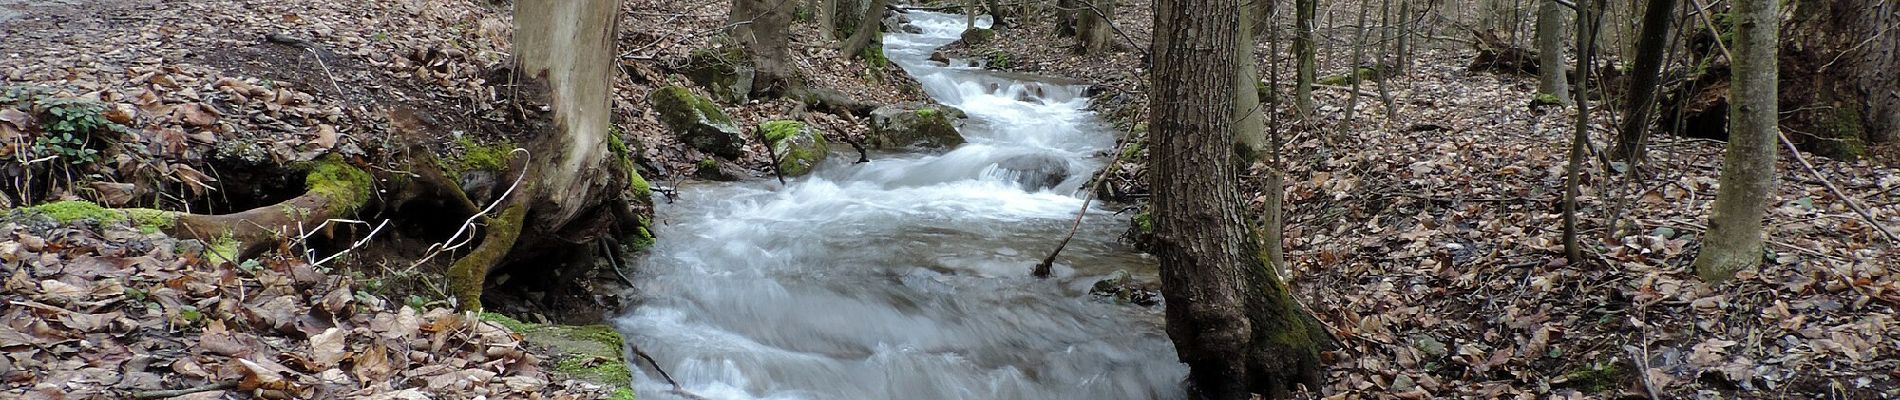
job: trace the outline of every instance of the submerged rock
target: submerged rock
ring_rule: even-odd
[[[829,147],[822,133],[811,126],[800,121],[784,120],[762,122],[758,128],[761,134],[770,145],[777,164],[778,172],[786,176],[801,176],[808,173],[829,155]]]
[[[883,106],[872,111],[872,131],[868,138],[871,145],[877,148],[895,148],[910,147],[939,148],[950,147],[965,143],[951,119],[964,117],[964,112],[952,107],[937,105],[899,104]]]
[[[713,181],[737,181],[750,175],[747,170],[727,161],[724,161],[709,157],[702,160],[696,164],[693,174],[695,178]]]
[[[1006,173],[1026,191],[1036,191],[1055,187],[1067,179],[1070,175],[1068,163],[1064,159],[1048,154],[1038,153],[1020,155],[1005,159],[997,163],[997,171]]]
[[[655,91],[649,99],[655,109],[660,115],[660,120],[679,137],[681,141],[698,150],[734,160],[743,155],[744,140],[740,130],[729,116],[709,100],[698,96],[681,86],[668,86]]]

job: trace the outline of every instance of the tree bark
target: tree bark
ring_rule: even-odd
[[[1558,100],[1560,104],[1567,106],[1571,104],[1565,68],[1562,67],[1564,59],[1563,54],[1565,36],[1564,29],[1564,8],[1553,0],[1539,0],[1535,39],[1538,54],[1539,74],[1539,93],[1551,95]]]
[[[1661,78],[1661,72],[1664,61],[1664,51],[1670,37],[1670,17],[1676,7],[1675,0],[1648,0],[1637,45],[1635,61],[1628,90],[1628,102],[1625,106],[1624,119],[1611,154],[1613,159],[1628,161],[1630,169],[1637,169],[1646,156],[1646,146],[1650,115]]]
[[[1251,13],[1241,13],[1239,45],[1234,46],[1236,63],[1235,78],[1234,124],[1235,134],[1234,150],[1240,155],[1243,166],[1265,155],[1268,146],[1265,129],[1265,114],[1261,108],[1258,84],[1260,80],[1253,46],[1254,38],[1251,31],[1253,26]]]
[[[1079,52],[1083,54],[1099,54],[1112,47],[1112,20],[1106,17],[1113,17],[1115,0],[1075,0],[1082,9],[1077,11],[1076,31],[1079,42]]]
[[[621,12],[619,0],[517,0],[515,4],[515,29],[514,98],[526,131],[521,147],[529,151],[507,175],[524,174],[528,176],[499,209],[498,215],[481,216],[482,241],[473,252],[456,261],[449,269],[451,291],[463,309],[479,309],[487,275],[512,259],[532,259],[537,255],[573,253],[575,248],[590,248],[595,239],[641,229],[629,208],[640,196],[630,184],[635,177],[629,162],[615,162],[609,120],[611,83],[615,75],[616,23]],[[532,279],[545,279],[555,287],[572,286],[572,276],[562,276],[570,268],[592,268],[590,263],[551,266],[537,261]],[[543,302],[575,301],[560,293],[551,293]],[[544,105],[550,112],[525,111],[532,105]]]
[[[1576,16],[1577,26],[1576,34],[1578,82],[1574,100],[1577,112],[1566,168],[1565,192],[1563,198],[1563,242],[1567,260],[1574,265],[1585,262],[1580,241],[1580,229],[1577,216],[1584,156],[1588,142],[1590,105],[1589,100],[1589,80],[1587,75],[1595,52],[1595,36],[1598,26],[1597,19],[1600,15],[1603,0],[1577,0]],[[1540,70],[1562,70],[1561,62],[1542,65]]]
[[[1735,35],[1732,96],[1729,108],[1729,137],[1716,199],[1710,210],[1709,229],[1702,238],[1702,247],[1693,264],[1699,276],[1706,282],[1721,282],[1731,278],[1736,271],[1757,266],[1763,257],[1762,221],[1774,181],[1778,122],[1777,80],[1778,24],[1776,0],[1734,0],[1732,12]]]
[[[837,11],[837,0],[816,0],[818,4],[814,12],[819,28],[820,40],[829,41],[836,39],[834,32],[837,28],[835,15]]]
[[[794,67],[789,62],[789,30],[797,3],[791,0],[733,0],[728,23],[735,24],[733,35],[744,44],[757,74],[750,89],[753,94],[765,94],[782,93],[796,86]]]
[[[1316,46],[1315,24],[1317,0],[1295,0],[1296,16],[1296,34],[1292,47],[1296,61],[1296,77],[1295,104],[1296,112],[1302,120],[1310,117],[1315,109],[1313,90],[1316,80],[1317,51]]]
[[[883,24],[881,20],[887,0],[871,0],[870,6],[865,11],[857,24],[857,28],[847,40],[841,50],[841,54],[847,58],[856,57],[865,58],[868,49],[878,42]]]
[[[1287,395],[1298,383],[1317,389],[1320,377],[1318,350],[1326,340],[1325,332],[1291,298],[1287,288],[1266,265],[1239,209],[1237,156],[1226,146],[1234,141],[1233,110],[1238,62],[1233,46],[1241,46],[1239,4],[1233,0],[1164,0],[1156,6],[1153,41],[1155,97],[1174,100],[1150,102],[1153,130],[1155,253],[1160,260],[1168,330],[1181,360],[1189,366],[1193,391],[1203,399],[1244,400],[1258,393],[1273,399]]]

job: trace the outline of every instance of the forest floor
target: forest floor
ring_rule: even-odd
[[[1304,125],[1283,110],[1278,120],[1285,143],[1288,276],[1296,292],[1339,339],[1323,396],[1333,398],[1900,398],[1900,247],[1847,204],[1865,205],[1875,222],[1900,232],[1900,172],[1877,161],[1840,162],[1802,154],[1812,170],[1782,148],[1778,184],[1768,217],[1769,261],[1722,286],[1701,284],[1690,267],[1713,198],[1723,150],[1721,141],[1656,136],[1646,174],[1633,183],[1588,156],[1578,211],[1587,260],[1573,264],[1563,257],[1561,203],[1566,152],[1576,119],[1574,110],[1532,111],[1535,78],[1466,70],[1474,50],[1423,44],[1403,76],[1361,86],[1359,96],[1337,85],[1316,90],[1318,116]],[[952,50],[960,56],[978,58],[1007,53],[1008,68],[1104,83],[1112,89],[1097,98],[1097,108],[1132,132],[1123,149],[1143,143],[1141,47],[1129,46],[1102,55],[1080,56],[1070,51],[1074,38],[1057,38],[1048,18],[1014,21],[988,44]],[[1148,1],[1117,2],[1118,41],[1146,45],[1151,23]],[[1350,34],[1325,35],[1319,77],[1338,76],[1348,71]],[[1143,160],[1125,160],[1108,182],[1117,194],[1142,195]],[[1613,117],[1596,105],[1591,116],[1591,139],[1598,148],[1611,136]],[[1266,163],[1257,163],[1241,182],[1253,190],[1256,212]],[[1278,66],[1283,89],[1293,80],[1288,60],[1262,56],[1260,66]],[[1256,54],[1286,54],[1262,43]],[[1619,235],[1610,234],[1612,216],[1621,221]],[[1824,181],[1839,186],[1846,198],[1830,192]],[[1900,152],[1890,143],[1875,154]]]
[[[304,190],[300,166],[333,155],[366,170],[393,173],[405,170],[398,155],[416,151],[469,155],[489,150],[479,143],[497,134],[489,112],[506,104],[487,78],[508,60],[511,32],[508,3],[479,0],[311,1],[0,0],[0,139],[5,195],[0,198],[0,333],[0,397],[32,399],[150,398],[631,398],[617,333],[518,322],[495,314],[455,313],[440,275],[456,252],[434,257],[421,252],[457,225],[371,227],[394,216],[373,212],[325,227],[300,227],[279,247],[253,260],[235,260],[221,244],[167,237],[154,221],[101,206],[225,213],[276,203]],[[643,173],[661,193],[708,157],[683,144],[657,121],[646,96],[664,85],[695,86],[674,71],[693,50],[730,46],[716,38],[726,25],[726,1],[635,0],[625,2],[619,37],[623,73],[614,82],[614,121]],[[795,31],[793,62],[815,84],[873,104],[918,100],[921,92],[895,67],[840,59],[809,23]],[[846,116],[805,112],[796,101],[776,99],[726,107],[741,127],[773,119],[805,119],[840,139],[863,134],[865,123]],[[565,332],[614,348],[601,354],[544,346],[540,338]],[[764,147],[751,142],[745,156],[727,163],[750,178],[768,174]],[[399,116],[411,116],[435,128],[427,138],[399,137]],[[586,281],[611,298],[621,283],[609,272]],[[598,314],[616,313],[618,304],[603,300]]]

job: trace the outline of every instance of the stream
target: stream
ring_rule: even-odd
[[[872,153],[870,163],[851,164],[857,155],[844,145],[811,175],[781,185],[770,180],[682,185],[679,202],[657,206],[658,243],[636,268],[637,305],[613,322],[690,393],[712,399],[1173,399],[1186,397],[1180,384],[1185,374],[1162,327],[1160,310],[1113,304],[1087,293],[1093,282],[1119,269],[1152,278],[1157,262],[1118,242],[1128,219],[1096,206],[1057,262],[1053,279],[1035,279],[1029,272],[1065,234],[1083,202],[1081,187],[1114,145],[1114,131],[1085,107],[1084,87],[1012,79],[953,60],[954,68],[926,60],[933,50],[957,39],[965,26],[962,15],[909,12],[921,34],[889,33],[883,38],[885,55],[921,83],[931,98],[969,113],[959,130],[968,142],[949,151]],[[1024,155],[1060,162],[1071,174],[1053,187],[1026,191],[1019,174],[998,165]],[[635,361],[636,392],[641,399],[680,399],[656,373]]]

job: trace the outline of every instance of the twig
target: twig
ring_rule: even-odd
[[[327,65],[323,62],[321,54],[316,52],[314,48],[306,47],[306,50],[310,52],[316,60],[320,67],[325,73],[330,82],[341,97],[348,98],[348,94],[342,90],[335,77],[327,67]]]
[[[1829,179],[1817,171],[1815,167],[1802,156],[1800,151],[1786,135],[1777,130],[1777,135],[1781,143],[1792,153],[1794,157],[1809,173],[1813,175],[1834,195],[1839,198],[1893,244],[1900,244],[1900,238],[1883,226],[1879,220],[1851,197],[1847,195]]]
[[[678,395],[692,399],[705,400],[706,398],[688,391],[675,380],[659,365],[655,359],[635,345],[629,344],[629,347],[635,355],[643,359],[665,380],[672,386],[671,392]]]
[[[162,390],[138,392],[132,396],[136,399],[156,399],[176,397],[192,394],[211,391],[232,389],[238,386],[238,382],[222,382],[190,388],[170,390]]]
[[[1109,173],[1115,170],[1124,152],[1118,147],[1110,161],[1097,175],[1091,184],[1089,189],[1084,195],[1084,201],[1081,208],[1073,219],[1071,228],[1067,234],[1058,244],[1052,252],[1039,263],[1035,267],[1032,271],[1032,275],[1039,278],[1046,278],[1050,276],[1054,260],[1079,231],[1079,227],[1103,181],[1107,180]]]
[[[425,251],[425,255],[413,263],[410,268],[414,268],[423,264],[442,252],[455,250],[473,241],[475,237],[471,234],[464,238],[464,234],[468,233],[478,219],[484,218],[512,194],[518,187],[527,174],[532,155],[527,149],[517,148],[511,152],[518,152],[523,154],[523,168],[514,181],[504,192],[489,205],[467,219],[450,238],[432,245]]]

